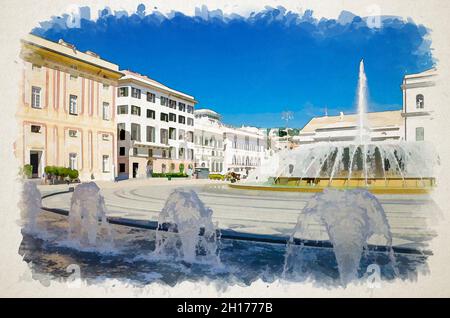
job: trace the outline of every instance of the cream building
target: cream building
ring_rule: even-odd
[[[438,75],[437,70],[434,68],[421,73],[408,75],[405,76],[401,87],[403,92],[403,106],[402,115],[404,119],[405,134],[404,135],[405,140],[410,141],[414,141],[433,140],[433,133],[435,129],[433,120],[438,96],[435,91],[436,80]]]
[[[117,65],[102,59],[96,53],[78,51],[74,46],[61,40],[57,43],[29,34],[22,41],[21,58],[23,62],[22,80],[20,86],[21,94],[17,112],[17,118],[20,129],[19,136],[15,144],[15,153],[21,165],[29,164],[33,165],[33,177],[42,177],[45,167],[50,165],[68,167],[79,170],[81,180],[109,180],[114,178],[116,163],[116,142],[115,101],[117,80],[122,76]]]
[[[308,144],[320,142],[327,142],[350,141],[354,140],[358,133],[358,114],[345,114],[341,113],[337,116],[332,116],[314,117],[303,127],[298,136],[292,137],[293,141],[301,146],[303,144]],[[402,113],[399,109],[395,111],[371,112],[367,114],[366,120],[370,129],[370,137],[372,141],[397,140],[404,140],[404,127]]]
[[[119,81],[117,104],[117,114],[118,148],[117,152],[119,168],[119,178],[137,178],[150,177],[152,173],[180,172],[180,168],[186,173],[189,168],[193,171],[194,155],[194,107],[197,102],[194,97],[172,89],[146,76],[130,71],[123,71],[124,75]]]
[[[226,126],[224,130],[224,172],[232,171],[246,176],[250,171],[255,169],[260,166],[262,161],[265,157],[266,143],[266,137],[263,131],[255,127],[249,127],[243,126],[239,128]]]
[[[224,160],[223,137],[226,127],[221,122],[221,116],[214,111],[207,109],[199,109],[194,111],[195,117],[195,167],[209,168],[210,173],[224,173]]]

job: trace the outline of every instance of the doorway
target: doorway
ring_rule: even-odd
[[[30,164],[32,167],[32,178],[39,178],[40,176],[40,169],[42,152],[40,151],[30,151]]]
[[[136,178],[137,176],[137,175],[139,164],[135,162],[134,161],[132,171],[133,175],[133,178]]]

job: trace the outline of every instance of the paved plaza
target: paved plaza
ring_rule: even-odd
[[[127,180],[116,183],[108,182],[98,182],[104,196],[109,216],[123,217],[140,220],[156,220],[169,194],[176,188],[192,189],[196,191],[203,202],[213,210],[213,220],[219,228],[236,230],[241,232],[278,235],[290,235],[297,222],[298,215],[313,194],[303,193],[292,193],[231,189],[225,182],[206,180],[185,180],[143,179],[141,180]],[[439,210],[437,206],[428,195],[377,195],[386,213],[393,236],[393,245],[398,246],[416,248],[426,248],[428,242],[436,235],[432,228],[439,218]],[[47,207],[69,209],[71,193],[48,197],[43,200],[43,205]],[[327,235],[319,224],[313,224],[314,239],[328,239]],[[38,186],[43,194],[64,190],[69,187],[62,186]],[[373,238],[369,243],[378,244],[377,238]]]

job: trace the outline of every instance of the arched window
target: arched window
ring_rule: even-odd
[[[416,108],[419,109],[423,109],[424,107],[424,96],[422,94],[418,94],[417,96],[416,94]]]

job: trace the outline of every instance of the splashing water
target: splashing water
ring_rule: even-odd
[[[245,182],[252,183],[271,184],[283,177],[298,178],[298,185],[302,184],[302,180],[308,180],[316,182],[320,179],[328,180],[328,185],[332,187],[332,180],[337,179],[335,183],[339,186],[349,186],[351,180],[360,179],[364,182],[358,186],[369,187],[374,179],[384,180],[384,186],[388,186],[391,180],[400,179],[404,187],[409,179],[419,180],[416,186],[423,187],[430,186],[435,176],[435,167],[439,165],[439,158],[432,144],[425,142],[411,142],[392,140],[380,141],[372,140],[370,133],[371,129],[367,122],[367,79],[364,67],[364,61],[360,60],[359,75],[357,94],[357,108],[358,116],[353,140],[334,142],[320,141],[310,144],[302,144],[299,148],[282,150],[277,156],[272,156],[264,165],[252,171]],[[393,180],[394,187],[397,186]]]
[[[389,225],[384,210],[376,197],[366,190],[361,189],[353,190],[344,190],[326,189],[321,193],[316,194],[307,204],[299,216],[297,224],[290,238],[285,257],[285,272],[292,268],[296,268],[294,262],[301,261],[294,255],[296,246],[292,244],[294,239],[311,235],[311,224],[318,222],[321,226],[325,227],[328,237],[332,244],[338,267],[340,278],[343,286],[357,278],[360,261],[364,248],[371,237],[383,238],[386,246],[392,247],[392,237]],[[392,252],[391,247],[391,263],[395,263]]]
[[[19,206],[22,213],[22,219],[24,223],[24,230],[29,233],[33,233],[37,231],[37,217],[41,210],[42,204],[41,194],[35,183],[29,181],[23,183],[21,201],[20,199]]]
[[[79,184],[75,189],[71,199],[71,205],[69,215],[69,240],[77,243],[83,247],[111,247],[113,244],[113,237],[111,228],[106,217],[106,209],[104,199],[100,192],[100,188],[94,182]]]
[[[218,240],[216,228],[212,221],[212,215],[213,211],[209,208],[205,207],[204,203],[200,200],[196,192],[192,190],[183,190],[177,189],[170,194],[159,216],[158,225],[158,230],[156,233],[156,241],[155,254],[165,256],[170,256],[191,263],[197,262],[202,263],[220,264],[218,252]]]

